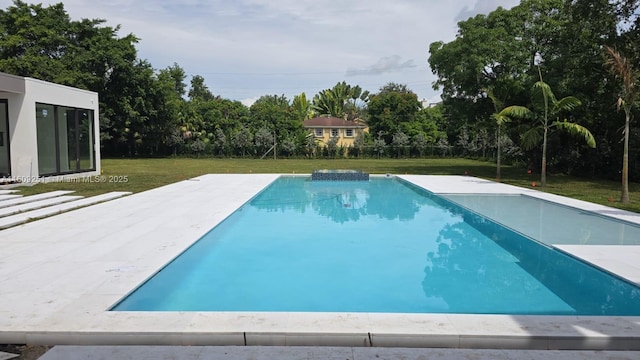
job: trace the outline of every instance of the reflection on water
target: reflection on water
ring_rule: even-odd
[[[490,220],[461,209],[442,200],[441,204],[460,216],[460,221],[443,227],[436,241],[438,245],[437,250],[429,253],[423,286],[426,295],[440,298],[449,308],[464,312],[550,314],[615,315],[640,315],[640,289],[626,282],[610,276],[558,251],[541,245]]]
[[[384,219],[393,220],[409,220],[414,219],[421,206],[431,203],[428,198],[415,196],[414,189],[404,186],[395,188],[391,192],[388,185],[389,179],[373,179],[369,181],[303,181],[299,178],[293,177],[283,177],[269,187],[269,191],[265,191],[250,202],[250,206],[267,211],[281,211],[292,210],[301,213],[311,210],[317,214],[328,218],[337,223],[356,221],[362,216],[377,216]]]

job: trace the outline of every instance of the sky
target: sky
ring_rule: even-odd
[[[176,63],[186,71],[188,84],[192,76],[200,74],[213,94],[249,105],[262,95],[284,95],[290,99],[304,91],[308,100],[319,92],[343,81],[374,93],[389,82],[404,84],[426,102],[438,102],[440,92],[433,89],[432,84],[436,79],[428,66],[429,44],[438,41],[449,42],[455,38],[458,22],[480,13],[487,14],[500,6],[510,8],[518,4],[519,0],[342,0],[113,0],[107,1],[85,0],[63,0],[65,9],[73,20],[103,18],[109,26],[120,25],[120,37],[132,33],[140,39],[137,45],[138,57],[149,61],[155,69],[165,68]],[[0,6],[3,10],[12,5],[12,0],[0,0]],[[26,1],[30,3],[54,4],[61,1]]]

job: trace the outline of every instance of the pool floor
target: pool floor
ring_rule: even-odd
[[[311,345],[358,346],[540,349],[595,349],[640,350],[640,317],[535,316],[441,314],[242,312],[108,312],[108,308],[180,253],[206,232],[275,179],[279,175],[206,175],[153,190],[0,231],[0,244],[3,250],[0,266],[0,343],[122,345]],[[562,245],[563,249],[638,284],[640,280],[640,251],[637,246],[602,246]],[[466,192],[471,193],[525,193],[547,198],[546,194],[469,177],[408,176],[402,178],[436,193]],[[551,197],[556,201],[588,207],[638,222],[638,215],[559,197]]]
[[[484,218],[451,202],[397,178],[375,177],[365,182],[343,181],[310,181],[308,177],[290,176],[280,178],[199,240],[116,306],[113,311],[250,311],[404,313],[441,313],[555,315],[640,315],[640,290],[572,258]],[[468,202],[485,204],[488,209],[510,209],[516,220],[532,209],[538,209],[549,238],[556,234],[571,238],[561,227],[553,227],[549,217],[576,223],[575,229],[591,230],[580,226],[583,216],[590,224],[599,218],[526,196],[483,195],[463,198]],[[603,221],[597,227],[612,230],[619,222]],[[633,241],[640,228],[627,226],[625,230]]]

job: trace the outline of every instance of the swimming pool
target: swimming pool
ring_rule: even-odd
[[[272,311],[527,314],[639,315],[640,293],[636,287],[588,266],[583,263],[445,199],[397,179],[372,178],[368,183],[312,182],[303,177],[282,177],[223,222],[114,308],[114,310],[171,311]]]

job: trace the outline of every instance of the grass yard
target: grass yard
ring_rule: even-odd
[[[88,196],[100,194],[111,191],[126,191],[139,192],[208,173],[280,173],[284,174],[299,173],[310,173],[315,169],[354,169],[376,174],[420,174],[443,175],[466,175],[495,180],[495,163],[465,159],[340,159],[327,160],[307,159],[225,159],[203,158],[199,159],[187,158],[163,158],[161,159],[102,159],[103,183],[86,178],[84,182],[38,184],[30,187],[19,187],[21,194],[26,195],[55,190],[74,190],[79,195]],[[640,185],[635,183],[630,184],[631,196],[631,204],[618,203],[621,186],[619,182],[584,179],[560,175],[548,175],[547,187],[536,189],[574,198],[619,208],[640,213]],[[531,187],[534,181],[539,182],[539,175],[527,173],[526,169],[504,166],[502,170],[502,182],[524,187]]]

